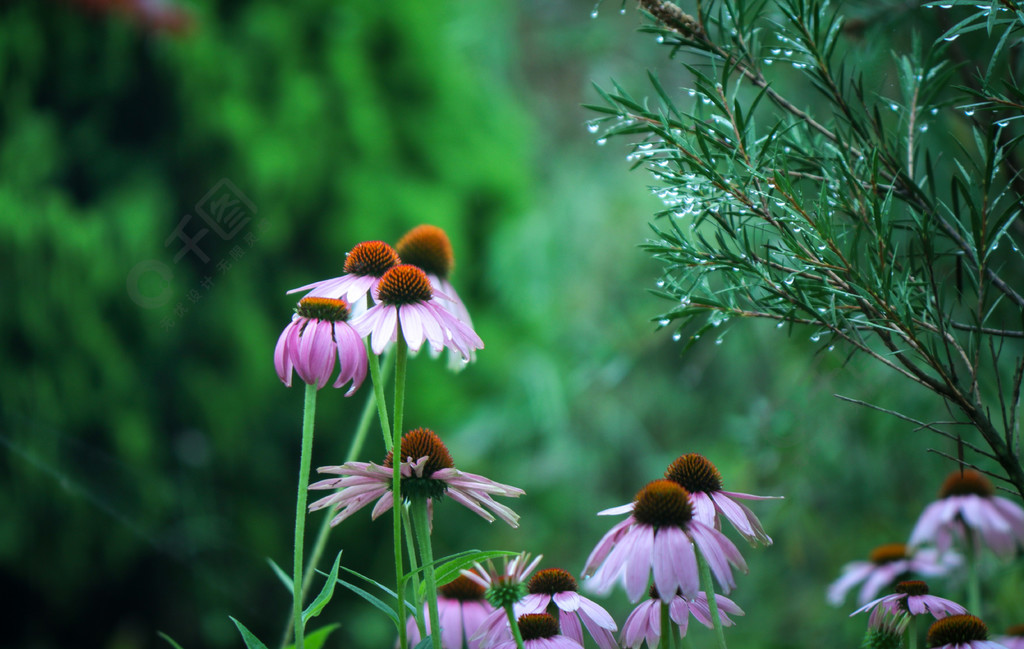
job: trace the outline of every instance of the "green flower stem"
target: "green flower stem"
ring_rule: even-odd
[[[384,393],[384,386],[386,378],[382,373],[377,355],[373,353],[369,337],[365,341],[368,357],[368,363],[378,415],[380,422],[386,451],[392,450],[392,433],[389,422]],[[389,367],[386,357],[385,362],[385,368]],[[390,356],[390,350],[385,353]]]
[[[393,535],[396,577],[397,604],[400,618],[405,616],[405,591],[402,549],[402,504],[400,467],[402,462],[401,453],[401,437],[408,348],[403,336],[399,321],[397,336],[397,351],[395,366],[395,391],[392,450],[394,451],[392,458],[393,470],[392,486],[393,508]],[[404,624],[399,624],[399,646],[404,649],[407,645],[407,636]]]
[[[512,633],[516,643],[517,649],[524,649],[524,646],[522,638],[514,612],[512,603],[508,603],[504,605],[504,609],[509,620]]]
[[[369,430],[376,404],[383,402],[382,389],[380,398],[377,397],[377,384],[383,385],[389,378],[390,369],[386,358],[383,374],[380,370],[376,356],[370,352],[370,367],[376,369],[376,377],[374,381],[374,392],[369,393],[343,464],[355,461],[360,455]],[[330,523],[332,517],[329,513],[324,516],[311,554],[306,566],[302,584],[302,601],[304,601],[312,584],[312,580],[323,554],[332,527]],[[294,619],[294,612],[290,612],[289,617],[281,644],[282,649],[287,645]],[[390,429],[387,423],[387,414],[384,410],[384,419],[382,425],[387,429],[386,446],[391,446]]]
[[[430,526],[428,508],[426,497],[418,497],[413,500],[410,508],[412,513],[414,530],[419,551],[421,564],[424,568],[424,575],[429,615],[432,645],[433,649],[442,649],[437,597],[437,589],[430,533]],[[417,601],[417,610],[421,611],[422,607]]]
[[[968,609],[971,614],[980,617],[982,616],[981,603],[981,596],[978,563],[978,547],[975,534],[972,529],[968,528],[966,536],[967,556],[967,597]]]
[[[415,617],[417,625],[421,638],[426,638],[427,635],[423,613],[423,608],[418,596],[419,590],[418,566],[413,535],[406,533],[406,547],[409,561],[413,592],[416,594],[416,600]],[[414,529],[409,513],[409,507],[403,507],[403,524],[407,530]]]
[[[304,535],[309,477],[311,466],[312,447],[317,388],[314,384],[306,384],[303,415],[300,465],[296,505],[293,566],[293,614],[295,645],[295,649],[304,649],[304,627],[302,619],[303,590],[303,559]]]
[[[906,631],[907,645],[907,649],[917,649],[918,634],[917,633],[917,616],[911,614],[908,626]]]
[[[660,624],[661,644],[665,649],[669,649],[674,645],[671,630],[671,622],[668,604],[662,601],[660,604]]]
[[[727,649],[723,626],[721,622],[720,614],[718,609],[710,567],[698,549],[696,556],[699,569],[700,584],[706,595],[711,619],[713,623],[715,634],[717,638],[720,649]]]

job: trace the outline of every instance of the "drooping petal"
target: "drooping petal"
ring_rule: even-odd
[[[419,304],[405,304],[398,309],[398,313],[401,324],[402,331],[402,335],[412,352],[418,352],[424,341],[423,314]]]
[[[648,587],[654,550],[655,530],[652,526],[641,524],[636,526],[636,543],[626,564],[625,584],[627,593],[631,601],[635,602],[644,594]]]
[[[275,347],[274,356],[275,369],[279,378],[286,387],[291,387],[293,374],[293,365],[288,348],[289,331],[294,326],[290,322],[282,331]]]

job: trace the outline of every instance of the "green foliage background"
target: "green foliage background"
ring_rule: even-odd
[[[864,623],[824,604],[824,589],[843,565],[881,543],[903,540],[950,465],[924,449],[946,442],[831,397],[836,391],[929,419],[943,417],[936,404],[885,374],[814,346],[804,333],[750,323],[686,352],[649,319],[664,308],[648,293],[659,271],[638,249],[656,205],[641,174],[626,175],[622,149],[594,147],[581,104],[595,99],[589,84],[615,78],[642,95],[646,68],[658,69],[666,88],[687,83],[638,26],[638,15],[571,2],[218,2],[189,7],[196,25],[183,36],[147,32],[118,17],[88,13],[69,3],[20,0],[0,5],[0,274],[7,306],[1,316],[0,437],[0,591],[9,594],[3,645],[22,647],[156,647],[162,630],[187,648],[242,646],[227,616],[236,617],[270,644],[280,636],[291,599],[265,563],[289,564],[302,391],[283,387],[272,371],[271,350],[294,302],[285,290],[339,273],[345,252],[361,239],[389,239],[424,221],[445,227],[456,249],[456,283],[487,346],[476,365],[456,376],[424,357],[413,362],[407,423],[438,430],[461,468],[525,488],[520,530],[490,525],[448,503],[438,507],[437,553],[471,548],[529,550],[575,573],[609,523],[594,512],[626,501],[679,454],[698,450],[718,464],[730,490],[787,496],[785,501],[754,505],[776,545],[746,552],[750,568],[733,597],[748,613],[728,635],[736,647],[814,647],[858,644]],[[233,182],[259,209],[253,244],[204,238],[208,264],[189,254],[175,264],[178,242],[164,243],[200,199],[223,177]],[[390,529],[361,513],[335,531],[328,552],[344,549],[343,563],[388,582]],[[328,390],[320,398],[314,465],[340,463],[368,388],[349,399]],[[356,597],[337,597],[320,619],[342,622],[329,647],[389,646],[394,639],[384,619]],[[131,268],[150,258],[173,267],[170,304],[146,310],[130,299],[125,283]],[[996,602],[1013,602],[1023,576],[1019,567],[988,582]],[[619,592],[605,602],[621,624],[631,607]],[[1024,612],[993,604],[995,628]],[[907,28],[889,26],[883,37],[904,40]],[[384,455],[379,437],[373,437],[367,460]],[[858,44],[855,54],[875,61],[879,51]]]

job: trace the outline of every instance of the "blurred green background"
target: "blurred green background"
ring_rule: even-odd
[[[824,604],[824,591],[846,561],[862,558],[877,544],[903,540],[951,465],[924,449],[947,443],[894,419],[834,399],[836,391],[930,420],[945,417],[935,401],[862,361],[819,350],[802,331],[736,322],[717,345],[711,336],[687,352],[651,319],[666,307],[648,293],[661,271],[637,248],[659,203],[649,195],[646,175],[627,172],[624,141],[596,147],[583,103],[598,101],[591,84],[617,79],[638,96],[646,93],[645,70],[657,69],[666,88],[685,86],[686,77],[639,27],[640,15],[606,3],[594,20],[590,4],[565,0],[393,2],[214,2],[183,8],[189,20],[169,30],[122,9],[134,3],[11,0],[0,4],[0,263],[5,300],[0,397],[0,592],[4,593],[2,647],[159,647],[163,631],[187,648],[243,646],[227,616],[235,616],[271,645],[279,639],[291,601],[265,560],[290,565],[302,390],[284,388],[273,372],[271,351],[295,304],[286,289],[339,274],[345,252],[365,238],[393,241],[420,222],[444,226],[455,245],[457,286],[486,345],[476,365],[455,376],[424,356],[412,364],[406,423],[436,429],[461,468],[524,488],[519,530],[484,522],[449,502],[437,507],[436,553],[469,548],[527,550],[575,573],[611,522],[594,512],[626,501],[682,452],[703,452],[720,467],[729,490],[785,496],[786,500],[752,505],[777,543],[767,550],[741,547],[751,566],[732,596],[748,613],[728,635],[736,647],[814,647],[859,645],[865,622]],[[390,527],[362,512],[335,530],[327,553],[344,549],[343,562],[388,583]],[[340,592],[319,620],[342,622],[328,647],[391,647],[394,635],[386,619],[358,598]],[[319,400],[314,466],[341,462],[369,385],[350,398],[326,389]],[[233,231],[209,231],[201,215],[224,205],[234,199],[247,219]],[[986,594],[1011,603],[1023,578],[1019,566],[988,582]],[[621,624],[631,608],[621,591],[603,601]],[[996,629],[1024,614],[992,605]],[[384,446],[374,433],[363,459],[381,461]]]

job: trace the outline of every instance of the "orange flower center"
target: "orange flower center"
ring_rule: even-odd
[[[401,264],[390,269],[384,273],[379,285],[379,297],[381,302],[391,305],[399,305],[430,301],[433,294],[429,280],[423,270],[410,264]]]
[[[908,558],[905,544],[895,543],[878,546],[869,555],[869,560],[873,563],[879,565]]]
[[[526,614],[518,617],[518,624],[521,635],[524,642],[535,639],[542,638],[549,638],[558,634],[559,630],[559,626],[557,621],[553,616],[546,614]]]
[[[690,492],[711,492],[720,491],[722,487],[722,480],[721,475],[715,466],[701,454],[691,453],[679,457],[669,466],[665,473],[665,478],[674,481]]]
[[[994,495],[994,489],[990,481],[978,471],[969,469],[961,471],[956,471],[947,476],[940,490],[940,497],[944,498],[949,496],[974,494],[986,497]]]
[[[485,589],[482,586],[460,574],[456,579],[438,588],[441,595],[449,599],[453,599],[461,601],[483,601]]]
[[[295,309],[296,313],[301,317],[335,322],[340,321],[347,321],[350,314],[348,303],[342,299],[335,299],[320,297],[305,297],[300,300]]]
[[[987,639],[988,633],[987,627],[977,616],[966,615],[952,615],[935,621],[929,629],[927,636],[928,647],[934,647],[958,644],[964,644],[974,641]]]
[[[405,263],[416,265],[428,273],[433,274],[440,278],[445,279],[449,276],[454,266],[454,255],[449,238],[441,228],[431,225],[421,225],[414,228],[404,235],[395,247]]]
[[[365,276],[381,277],[388,269],[402,263],[396,251],[387,243],[380,241],[369,241],[357,244],[347,255],[344,266],[344,273]]]
[[[536,573],[529,583],[528,588],[529,593],[534,594],[540,593],[552,595],[557,593],[569,591],[576,592],[578,588],[576,580],[565,570],[555,568],[542,570]]]
[[[927,585],[924,581],[916,580],[907,581],[899,582],[894,588],[895,593],[907,594],[909,596],[915,596],[926,595],[930,592]]]
[[[689,492],[674,481],[667,480],[656,480],[645,486],[637,495],[634,502],[633,516],[638,522],[656,527],[667,526],[685,527],[692,518],[692,506],[689,501]]]

